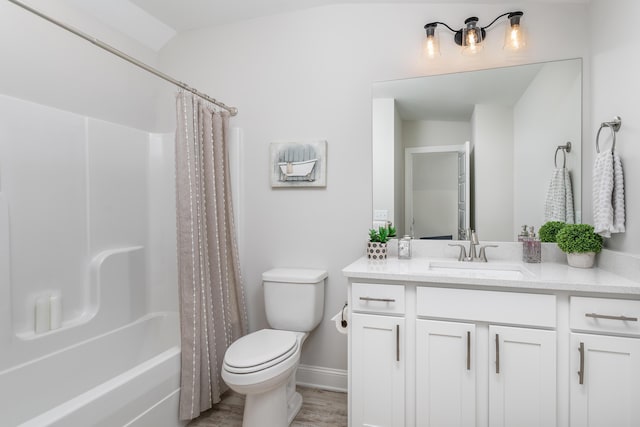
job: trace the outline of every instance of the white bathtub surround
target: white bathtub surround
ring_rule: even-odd
[[[57,294],[49,295],[49,313],[50,317],[49,321],[51,330],[59,329],[62,324],[62,300],[61,295]]]
[[[45,356],[0,372],[0,412],[2,416],[2,425],[29,427],[43,426],[58,427],[91,425],[105,427],[127,425],[148,425],[177,427],[177,392],[179,388],[179,327],[177,313],[154,313],[146,316],[135,322],[101,335],[96,336]],[[151,419],[160,412],[163,416],[162,423],[133,422],[139,419]]]
[[[180,406],[180,419],[191,420],[220,400],[220,395],[228,388],[220,376],[225,352],[232,343],[247,332],[248,324],[243,286],[240,269],[232,202],[228,155],[229,113],[214,111],[211,105],[190,94],[178,92],[177,99],[176,166],[176,182],[178,261],[182,333],[182,364]]]
[[[34,306],[34,312],[35,318],[34,322],[35,326],[34,330],[36,334],[40,334],[46,332],[50,330],[50,304],[48,295],[43,295],[36,298]]]

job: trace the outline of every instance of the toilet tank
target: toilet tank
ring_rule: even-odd
[[[274,329],[304,332],[312,331],[319,323],[323,316],[324,304],[324,288],[327,275],[326,270],[305,269],[276,268],[263,273],[262,277],[264,289],[265,310],[268,323]]]

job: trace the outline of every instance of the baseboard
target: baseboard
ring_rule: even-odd
[[[298,385],[328,390],[332,391],[347,392],[348,386],[348,375],[346,370],[335,369],[317,366],[303,365],[299,365],[296,375],[296,382]]]

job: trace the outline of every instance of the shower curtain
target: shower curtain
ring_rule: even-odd
[[[182,91],[177,93],[176,178],[177,230],[181,334],[181,375],[180,418],[184,420],[193,419],[219,401],[221,394],[228,388],[222,380],[220,371],[225,351],[232,342],[247,332],[247,316],[233,219],[228,162],[228,132],[229,112],[215,111],[212,105],[189,93]]]

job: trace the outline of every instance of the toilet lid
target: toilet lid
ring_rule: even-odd
[[[242,373],[249,373],[264,369],[274,365],[291,356],[297,349],[298,345],[298,341],[295,333],[290,331],[264,329],[245,336],[234,342],[226,351],[224,361],[227,370],[231,372]]]

